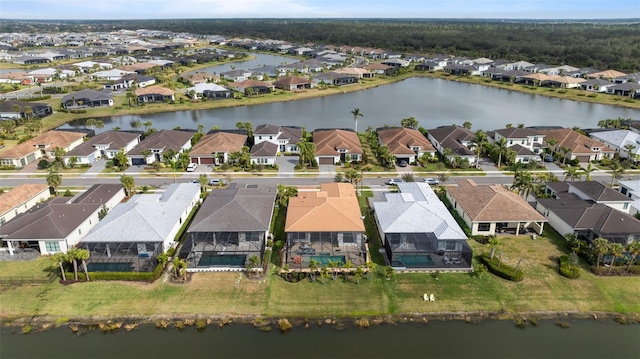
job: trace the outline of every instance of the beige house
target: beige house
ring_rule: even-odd
[[[21,184],[0,196],[0,226],[5,224],[7,222],[18,215],[25,212],[40,202],[47,200],[50,196],[49,186],[44,184]]]
[[[285,227],[285,232],[287,237],[286,250],[286,263],[293,269],[307,269],[310,260],[315,259],[319,267],[326,265],[329,261],[345,263],[350,260],[354,266],[366,263],[366,251],[364,235],[365,229],[354,187],[347,183],[322,183],[319,191],[299,191],[297,197],[289,198]]]
[[[241,151],[247,140],[247,135],[220,131],[203,136],[198,143],[190,150],[191,163],[217,165],[225,163],[229,160],[229,154],[235,152]]]
[[[567,128],[559,128],[561,129],[543,130],[539,131],[545,136],[544,139],[546,146],[554,153],[562,154],[568,160],[578,160],[584,163],[588,163],[595,160],[600,160],[606,157],[612,157],[616,151],[598,140],[593,139]],[[552,139],[555,141],[555,145],[551,146],[548,141]],[[561,151],[562,147],[568,149],[566,154]]]
[[[478,185],[472,179],[458,181],[458,187],[447,188],[447,198],[453,207],[471,230],[471,235],[492,235],[500,233],[523,234],[523,229],[531,228],[538,234],[542,233],[544,225],[548,220],[538,212],[523,199],[515,193],[510,191],[502,185]]]
[[[335,129],[329,129],[327,130],[316,130],[313,134],[313,141],[316,147],[315,158],[318,164],[334,164],[338,162],[344,162],[361,161],[363,156],[363,151],[357,133],[349,130]]]
[[[5,166],[10,166],[23,167],[42,158],[47,159],[55,159],[55,148],[61,148],[67,152],[83,143],[84,133],[52,130],[18,145],[11,149],[0,152],[0,165]]]
[[[379,142],[389,148],[390,153],[394,155],[397,161],[405,161],[409,164],[413,163],[425,154],[429,154],[431,156],[435,156],[436,151],[434,147],[420,131],[411,128],[397,127],[395,128],[383,128],[377,130]]]

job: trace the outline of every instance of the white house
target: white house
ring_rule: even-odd
[[[625,180],[623,181],[619,181],[619,192],[632,200],[631,207],[629,212],[632,216],[640,212],[640,180]]]
[[[270,142],[278,146],[278,152],[299,153],[297,145],[302,135],[302,130],[300,127],[284,126],[280,126],[267,124],[256,126],[253,134],[254,140],[254,144],[258,144],[265,141]]]
[[[506,141],[506,147],[516,152],[516,162],[528,163],[531,161],[541,161],[540,154],[541,154],[544,141],[544,134],[534,129],[522,128],[515,128],[506,128],[487,133],[489,140],[492,144],[499,142],[503,137]]]
[[[640,156],[640,134],[629,130],[616,130],[612,131],[593,132],[589,134],[591,137],[604,143],[617,151],[622,158],[636,157]]]
[[[70,157],[75,157],[78,164],[91,164],[100,158],[104,157],[108,159],[112,158],[122,149],[126,153],[132,150],[140,141],[140,135],[136,133],[116,131],[106,131],[91,138],[72,150],[66,153],[64,157],[65,164],[69,164]]]
[[[4,224],[20,214],[25,212],[39,203],[49,199],[50,195],[50,190],[48,185],[44,184],[26,184],[26,183],[17,186],[8,191],[0,195],[0,226],[4,225]]]

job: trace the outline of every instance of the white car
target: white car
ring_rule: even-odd
[[[385,182],[386,185],[397,185],[399,183],[404,181],[401,179],[396,179],[392,178]]]
[[[424,178],[424,182],[428,183],[430,185],[439,185],[439,181],[437,179],[431,178]]]
[[[190,163],[187,167],[186,171],[189,172],[194,172],[196,169],[198,165],[197,163]]]

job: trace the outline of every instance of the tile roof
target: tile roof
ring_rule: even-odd
[[[151,149],[162,149],[165,151],[171,149],[178,151],[188,142],[190,141],[194,134],[190,132],[174,130],[161,130],[150,135],[140,142],[134,149],[129,152],[129,155],[141,155],[144,150]]]
[[[266,187],[250,188],[237,184],[235,188],[231,188],[212,191],[202,204],[187,231],[188,233],[199,232],[223,232],[228,231],[232,232],[247,231],[269,231],[277,190],[273,187]]]
[[[221,153],[230,153],[242,150],[242,147],[245,146],[247,139],[246,135],[225,132],[217,132],[203,136],[190,151],[190,155],[207,155],[220,152]]]
[[[424,136],[419,130],[400,127],[398,128],[386,128],[377,130],[378,138],[379,136],[381,142],[388,147],[392,155],[408,154],[412,155],[416,153],[410,147],[421,147],[421,152],[433,152],[436,150],[433,146]]]
[[[65,157],[74,156],[86,156],[96,151],[96,145],[109,145],[108,150],[119,150],[141,135],[135,133],[119,131],[106,131],[91,138],[65,154]]]
[[[565,128],[558,129],[540,130],[541,133],[545,135],[545,142],[552,138],[557,141],[556,148],[560,148],[564,147],[569,149],[572,154],[580,155],[581,154],[589,154],[596,153],[591,148],[600,148],[600,152],[611,152],[615,151],[599,141],[588,137],[571,129]]]
[[[513,221],[546,221],[546,218],[539,213],[518,195],[508,190],[502,185],[478,185],[472,180],[457,180],[459,187],[453,187],[447,188],[447,192],[453,197],[462,209],[472,221],[502,221],[506,222]]]
[[[72,143],[77,141],[84,137],[85,133],[53,130],[45,133],[7,150],[0,152],[0,158],[18,159],[26,156],[38,150],[38,145],[44,145],[48,150],[52,150],[57,147],[64,148],[69,147]]]
[[[135,95],[138,96],[153,94],[157,94],[165,96],[169,96],[174,95],[174,91],[170,89],[161,86],[153,85],[155,86],[150,86],[142,88],[139,88],[134,91]]]
[[[569,192],[575,192],[571,189],[574,188],[578,190],[586,195],[591,199],[596,202],[602,202],[615,201],[628,202],[631,200],[626,196],[617,191],[616,191],[601,183],[596,181],[577,181],[575,182],[569,182]]]
[[[252,79],[249,79],[241,82],[230,82],[228,85],[231,87],[238,88],[242,88],[244,89],[254,87],[267,87],[271,88],[275,86],[271,83]]]
[[[607,70],[603,71],[592,73],[587,76],[590,78],[616,78],[621,76],[625,76],[627,74],[614,70]]]
[[[63,103],[71,101],[75,98],[76,100],[85,99],[85,98],[93,101],[104,100],[112,100],[114,96],[110,93],[105,91],[98,91],[90,89],[84,89],[72,93],[67,95],[62,98]]]
[[[281,127],[277,125],[267,124],[263,124],[258,126],[257,126],[253,132],[255,136],[255,134],[278,134],[280,131]]]
[[[356,132],[338,129],[329,129],[327,130],[317,130],[313,132],[313,141],[316,147],[316,155],[325,155],[340,156],[338,149],[346,149],[348,153],[363,154],[363,151],[358,137]]]
[[[263,141],[253,146],[250,151],[250,156],[276,156],[278,152],[279,147],[278,145],[268,141]]]
[[[284,85],[286,86],[300,84],[305,84],[310,83],[309,79],[297,76],[290,76],[288,77],[283,77],[274,82],[274,85]]]
[[[428,133],[440,143],[443,148],[449,148],[457,155],[475,155],[475,153],[460,142],[472,141],[475,135],[472,131],[460,126],[442,126],[437,128],[428,130]]]
[[[44,184],[21,184],[8,191],[0,196],[0,215],[3,215],[15,207],[28,201],[37,196],[44,191],[49,191],[49,186]]]
[[[537,136],[542,134],[537,130],[526,128],[521,128],[513,127],[511,128],[505,128],[496,130],[493,132],[497,133],[506,138],[525,138],[531,136]]]
[[[285,227],[285,232],[361,232],[365,231],[358,202],[353,185],[346,183],[323,183],[319,192],[298,192],[298,196],[289,199]]]

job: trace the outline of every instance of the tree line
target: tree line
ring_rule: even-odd
[[[372,47],[407,53],[445,54],[473,57],[488,57],[494,59],[523,60],[551,65],[569,64],[575,66],[602,69],[610,68],[628,72],[640,71],[640,22],[620,22],[609,21],[573,22],[477,20],[411,19],[204,19],[174,20],[73,21],[55,22],[59,31],[111,31],[115,29],[146,29],[232,37],[243,37],[284,40],[292,42]],[[14,21],[2,21],[0,25],[0,32],[51,31],[52,23],[32,21],[28,23]]]

